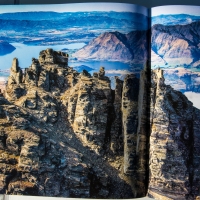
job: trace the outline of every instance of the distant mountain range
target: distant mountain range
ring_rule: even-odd
[[[117,31],[127,33],[133,30],[148,30],[148,17],[142,14],[129,12],[112,12],[114,11],[106,12],[66,12],[62,13],[52,12],[39,12],[26,12],[6,13],[0,14],[0,40],[4,40],[10,43],[16,42],[21,43],[32,45],[39,45],[58,44],[78,42],[83,42],[88,43],[92,39],[104,32],[109,31]]]
[[[21,30],[25,29],[32,28],[32,25],[38,25],[34,28],[46,29],[54,27],[58,29],[70,27],[71,28],[75,26],[82,27],[89,26],[101,28],[105,28],[109,26],[113,26],[118,27],[118,26],[127,27],[132,27],[132,29],[143,30],[148,28],[148,20],[147,16],[138,13],[126,12],[117,12],[112,11],[108,12],[66,12],[62,13],[52,12],[28,12],[6,13],[0,14],[0,25],[7,25],[1,28],[6,29]]]
[[[145,31],[133,31],[127,34],[123,34],[118,32],[107,32],[102,34],[98,37],[94,39],[87,45],[73,54],[73,57],[75,57],[79,60],[85,60],[89,59],[96,60],[104,60],[121,61],[126,62],[135,60],[133,61],[140,63],[146,62],[145,61],[147,57],[147,32]]]
[[[151,46],[152,50],[152,65],[158,65],[162,66],[167,65],[191,65],[194,67],[200,67],[200,21],[198,21],[185,25],[180,25],[166,26],[158,24],[153,26],[152,29],[152,42]]]
[[[141,14],[128,12],[78,12],[74,13],[38,12],[23,12],[19,13],[8,13],[0,14],[0,40],[10,42],[0,44],[0,50],[2,54],[13,51],[12,45],[8,44],[12,42],[22,42],[28,44],[42,43],[62,42],[85,42],[87,45],[72,55],[79,60],[105,60],[120,61],[124,62],[133,61],[137,63],[143,63],[147,58],[148,49],[147,34],[148,21],[147,17]],[[152,43],[151,47],[152,51],[151,56],[152,66],[158,66],[165,67],[172,66],[189,65],[196,68],[200,68],[200,17],[190,15],[181,14],[177,15],[162,15],[152,18]],[[126,34],[122,31],[134,26],[138,29]],[[120,31],[108,31],[111,27],[115,30],[122,30]]]
[[[161,67],[176,66],[184,65],[186,66],[190,65],[191,67],[200,68],[200,20],[186,25],[174,25],[168,26],[157,24],[153,26],[151,30],[152,31],[151,40],[152,38],[151,49],[152,51],[151,56],[152,66],[156,65]],[[79,60],[109,60],[127,62],[127,61],[142,62],[146,61],[147,55],[147,37],[147,31],[133,31],[127,34],[123,34],[119,32],[107,32],[102,34],[94,39],[88,44],[72,55]]]
[[[0,14],[0,19],[13,20],[13,19],[18,20],[29,20],[33,21],[40,20],[53,20],[51,19],[57,20],[71,18],[81,18],[79,17],[88,18],[96,17],[98,16],[102,18],[108,17],[109,18],[118,19],[122,19],[129,20],[137,22],[139,20],[141,20],[147,18],[145,15],[139,13],[127,12],[104,11],[93,11],[87,12],[89,11],[83,12],[63,12],[43,11],[37,11],[39,12],[34,11],[32,12],[22,12],[4,13]]]
[[[172,15],[161,15],[150,18],[153,20],[151,20],[152,26],[156,24],[169,25],[184,25],[189,24],[193,22],[199,21],[200,20],[200,16],[197,16],[185,14],[176,14]]]

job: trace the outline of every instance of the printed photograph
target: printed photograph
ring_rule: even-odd
[[[164,69],[164,75],[166,84],[171,85],[175,90],[180,91],[191,101],[193,102],[194,106],[200,109],[200,101],[197,99],[200,98],[200,51],[199,47],[200,41],[200,7],[196,6],[164,6],[152,8],[152,37],[151,68],[154,69],[159,67]]]
[[[151,116],[150,120],[151,124],[150,144],[149,153],[149,187],[148,192],[150,196],[159,199],[200,199],[200,136],[200,48],[200,6],[161,6],[152,8],[151,29],[151,97]]]
[[[146,61],[147,56],[145,32],[148,27],[148,22],[147,18],[148,12],[145,8],[128,4],[113,3],[109,4],[101,3],[92,3],[80,4],[53,5],[44,5],[46,6],[36,5],[2,6],[1,11],[1,24],[2,28],[0,33],[1,47],[0,57],[1,73],[1,79],[5,80],[4,77],[9,76],[9,71],[14,57],[18,58],[21,70],[30,67],[32,57],[38,58],[40,51],[50,48],[56,51],[62,51],[69,55],[68,65],[80,72],[84,69],[91,73],[99,69],[99,66],[104,66],[108,76],[112,76],[117,75],[122,76],[127,73],[135,71],[139,73]]]
[[[0,6],[0,13],[0,118],[0,193],[10,195],[25,195],[63,197],[98,198],[133,198],[146,196],[148,187],[148,137],[145,131],[150,131],[145,124],[149,115],[147,107],[146,79],[147,61],[149,56],[148,47],[148,38],[149,18],[148,9],[131,4],[111,3],[81,3],[79,4],[40,5],[28,5]]]

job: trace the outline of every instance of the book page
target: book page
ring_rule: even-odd
[[[0,11],[0,74],[1,85],[0,102],[0,149],[1,153],[0,164],[0,193],[10,195],[24,195],[58,197],[101,198],[127,198],[144,197],[147,191],[148,181],[148,162],[146,148],[147,144],[144,128],[144,122],[138,116],[145,117],[146,107],[142,105],[144,98],[144,84],[140,83],[140,75],[146,64],[148,56],[148,9],[132,4],[108,3],[82,3],[81,4],[33,5],[1,6]]]
[[[200,192],[199,187],[200,183],[199,180],[200,153],[199,149],[200,141],[200,103],[199,99],[200,95],[200,52],[199,48],[200,42],[200,6],[162,6],[152,8],[151,47],[151,60],[152,76],[151,80],[152,84],[151,93],[151,121],[150,158],[150,172],[149,193],[153,196],[161,199],[165,197],[172,199],[185,199],[190,198],[192,199],[199,198]]]

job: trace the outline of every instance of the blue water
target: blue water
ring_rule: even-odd
[[[93,69],[95,69],[88,72],[92,75],[94,72],[98,72],[100,67],[101,67],[101,66],[105,68],[105,71],[110,70],[112,70],[113,74],[119,75],[120,74],[118,70],[130,70],[130,67],[128,63],[117,62],[111,61],[87,61],[83,62],[69,62],[69,66],[74,67],[80,66],[81,65],[85,65]],[[105,74],[109,76],[109,74],[107,73]]]
[[[12,61],[14,57],[18,58],[20,68],[27,68],[31,65],[32,61],[32,57],[37,58],[39,57],[39,52],[48,48],[51,48],[55,50],[55,51],[59,51],[63,49],[77,49],[81,48],[86,44],[84,43],[74,43],[66,45],[59,45],[39,46],[32,46],[19,43],[10,43],[17,49],[12,52],[12,53],[2,56],[0,56],[0,71],[10,69],[11,65],[12,65]],[[98,69],[102,66],[107,70],[112,70],[112,74],[120,75],[118,74],[120,74],[118,70],[125,70],[130,71],[130,67],[128,63],[105,61],[83,61],[85,62],[71,60],[71,62],[69,58],[69,62],[68,65],[72,67],[76,67],[78,66],[85,65],[93,69],[95,69],[90,71],[91,74],[100,70]],[[0,76],[4,76],[2,72],[1,71]],[[110,73],[106,74],[109,75]],[[5,75],[6,77],[6,72]]]
[[[56,51],[59,51],[65,48],[70,49],[78,49],[84,46],[86,44],[84,43],[77,43],[65,45],[58,45],[40,46],[30,46],[19,43],[10,43],[17,49],[12,52],[12,53],[2,56],[0,56],[0,69],[8,69],[11,67],[13,58],[15,57],[18,58],[20,68],[27,68],[31,65],[32,61],[32,57],[37,58],[39,57],[39,52],[48,48],[52,48]]]

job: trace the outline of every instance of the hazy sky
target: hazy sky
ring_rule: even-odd
[[[176,6],[161,6],[152,8],[151,12],[152,16],[157,16],[163,14],[184,14],[195,15],[200,16],[200,6],[191,6],[187,5],[187,6],[182,5],[178,5]]]
[[[145,7],[139,6],[132,4],[112,3],[75,3],[73,4],[54,4],[34,5],[1,5],[0,9],[0,13],[14,12],[18,12],[37,11],[47,11],[64,12],[68,12],[87,11],[113,11],[122,12],[126,11],[133,12],[141,13],[147,16],[148,15],[148,11]]]

